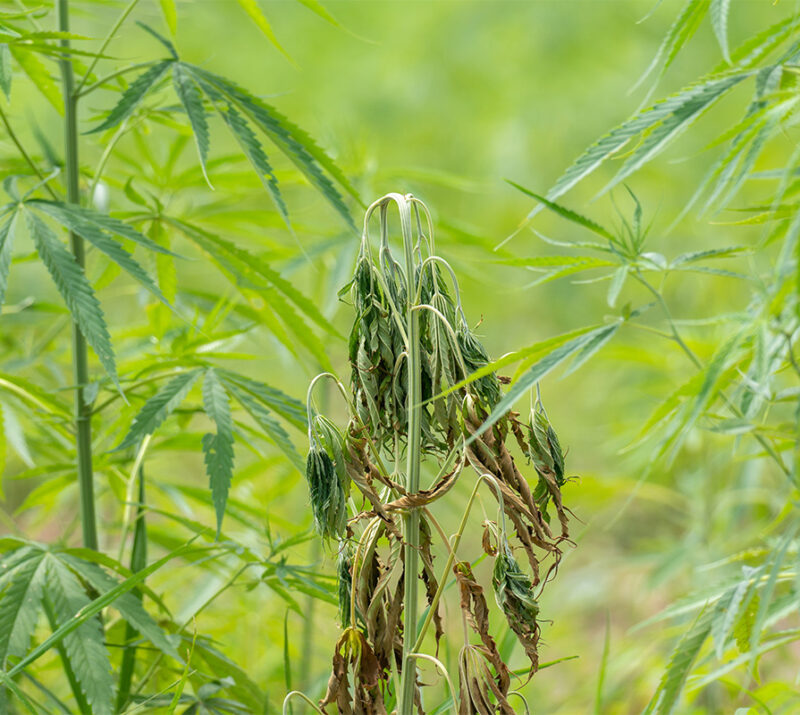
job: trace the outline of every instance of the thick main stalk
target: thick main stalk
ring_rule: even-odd
[[[413,249],[410,232],[410,223],[407,203],[401,210],[409,293],[407,318],[408,358],[408,401],[407,490],[411,493],[418,492],[420,484],[421,440],[421,386],[419,328],[419,313],[413,309],[415,291],[413,290],[414,274]],[[399,715],[412,715],[416,680],[416,667],[414,658],[410,657],[416,640],[418,617],[418,556],[420,537],[420,516],[418,508],[410,508],[404,516],[404,646],[401,690],[399,702]]]
[[[75,387],[74,415],[76,434],[77,465],[80,496],[83,543],[85,547],[96,550],[98,546],[93,481],[91,425],[91,404],[87,403],[85,391],[89,380],[87,343],[77,324],[73,320],[73,367]],[[60,63],[64,102],[64,113],[65,175],[68,203],[80,204],[77,111],[77,97],[75,92],[73,69],[68,53],[63,53]],[[69,237],[73,254],[78,265],[85,267],[85,253],[83,239],[71,231]],[[58,0],[58,13],[59,31],[69,33],[69,0]],[[68,49],[70,45],[69,39],[60,39],[61,47]]]

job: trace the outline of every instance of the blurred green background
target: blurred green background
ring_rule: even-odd
[[[526,228],[497,251],[534,204],[503,181],[508,178],[542,194],[586,145],[639,108],[653,80],[631,92],[682,4],[666,0],[642,23],[654,3],[632,0],[325,2],[342,27],[334,27],[294,1],[261,3],[293,64],[271,46],[233,0],[179,3],[177,45],[184,58],[232,78],[277,106],[328,149],[368,202],[390,191],[414,192],[433,209],[441,250],[460,275],[466,312],[493,358],[551,336],[620,314],[606,305],[607,282],[575,283],[568,278],[528,288],[537,275],[498,262],[505,257],[560,252]],[[725,557],[763,528],[783,506],[769,470],[737,461],[752,448],[723,437],[693,437],[672,467],[651,465],[648,446],[626,451],[651,411],[694,371],[679,350],[644,331],[628,328],[585,367],[562,380],[552,374],[541,384],[545,406],[567,452],[568,472],[581,476],[564,493],[579,522],[574,529],[576,546],[543,597],[543,662],[577,655],[537,674],[523,689],[536,713],[576,714],[593,712],[606,633],[609,653],[600,713],[640,713],[655,688],[678,629],[634,627],[694,588],[715,583],[717,573],[696,568]],[[197,187],[187,195],[162,185],[160,191],[215,232],[259,250],[315,300],[345,334],[353,314],[335,295],[347,280],[357,242],[319,196],[305,188],[288,165],[277,164],[298,236],[290,236],[242,163],[210,171],[217,194],[202,189],[189,146],[182,161]],[[680,145],[627,182],[643,205],[650,249],[672,257],[681,251],[749,243],[761,229],[718,225],[725,217],[688,218],[667,232],[709,164],[702,150],[729,121],[740,102],[733,94]],[[210,635],[279,704],[287,685],[283,649],[286,602],[269,589],[247,589],[243,583],[226,591],[197,621],[197,630]],[[311,524],[305,479],[280,457],[252,461],[242,448],[231,498],[258,509],[259,521],[286,539]],[[291,683],[318,698],[324,688],[337,629],[334,607],[300,597],[304,617],[288,612]],[[693,321],[742,308],[749,295],[731,278],[684,273],[663,287],[676,318]],[[318,366],[307,354],[293,356],[266,333],[255,331],[234,347],[257,357],[235,365],[301,399]],[[591,200],[615,170],[616,159],[562,201],[603,223],[620,223],[616,208],[629,217],[634,206],[625,191]],[[156,588],[179,614],[224,582],[227,573],[209,574],[183,567],[156,579]],[[710,27],[704,26],[662,81],[657,97],[715,66],[721,57]],[[101,292],[109,322],[119,334],[146,336],[154,318],[114,283]],[[147,470],[154,479],[203,487],[206,479],[199,450],[160,456]],[[126,138],[116,161],[138,166],[135,185],[150,186],[145,152],[162,162],[168,145],[155,131],[142,145]],[[179,266],[178,281],[183,289],[235,297],[235,291],[215,272],[196,259]],[[59,126],[47,108],[20,84],[13,114],[30,136],[35,123],[46,137]],[[765,0],[736,3],[730,37],[782,18],[783,8]],[[37,268],[20,265],[10,284],[7,303],[50,295]],[[137,60],[161,52],[151,38],[131,24],[113,50],[114,56]],[[76,30],[96,37],[120,11],[116,4],[88,4],[75,17]],[[718,683],[684,712],[733,712],[737,690]],[[334,573],[335,556],[308,543],[290,549],[291,559]],[[532,226],[551,239],[586,239],[554,216],[541,213]],[[696,322],[684,326],[693,348],[706,358],[717,337],[715,327]],[[25,531],[44,538],[53,533],[52,510],[31,510],[23,519]],[[48,332],[54,318],[45,312],[16,324],[36,341]],[[11,514],[29,493],[31,485],[6,480],[6,511]],[[324,339],[334,367],[346,378],[346,343]],[[212,524],[211,510],[197,504],[172,502],[187,515]],[[642,305],[650,300],[643,289],[627,285],[619,304]],[[163,29],[155,2],[137,9],[135,17]],[[260,541],[230,518],[225,527],[231,537]],[[441,509],[446,526],[453,528],[459,515],[456,500]],[[215,157],[234,150],[215,124]],[[68,485],[57,509],[71,514],[77,496]],[[459,641],[455,592],[447,591],[455,642]],[[100,92],[87,103],[99,113],[110,105]],[[474,533],[464,551],[478,553],[478,533]],[[123,187],[110,185],[112,208]],[[516,651],[511,664],[522,667],[524,658]],[[792,669],[776,660],[772,673]],[[67,359],[65,343],[53,362]],[[470,487],[461,483],[457,492],[465,499]],[[21,468],[12,458],[6,475]],[[424,667],[427,683],[439,677]]]

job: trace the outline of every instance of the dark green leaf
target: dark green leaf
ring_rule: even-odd
[[[178,62],[173,66],[173,82],[176,93],[189,119],[193,132],[203,173],[208,182],[206,163],[210,144],[208,124],[200,90],[190,73],[184,71],[182,64]]]
[[[202,369],[195,369],[181,374],[174,378],[145,403],[141,410],[134,419],[129,432],[117,448],[117,450],[129,447],[137,443],[145,436],[154,432],[164,421],[183,401],[202,372]]]
[[[30,232],[42,261],[48,270],[80,330],[97,355],[104,368],[115,384],[119,386],[111,341],[102,311],[92,288],[78,263],[52,230],[34,212],[26,211],[26,217]]]
[[[206,414],[215,424],[217,433],[204,435],[202,441],[206,467],[216,511],[217,525],[217,533],[219,534],[233,473],[234,452],[233,424],[228,395],[213,368],[206,371],[203,383],[203,403]]]
[[[112,715],[113,686],[112,671],[108,652],[105,646],[103,629],[98,619],[94,618],[81,623],[77,628],[65,635],[63,641],[70,665],[81,688],[94,713],[98,715]],[[49,554],[45,557],[47,565],[47,596],[52,601],[58,623],[62,627],[89,605],[90,600],[75,575],[54,557]]]
[[[174,60],[163,60],[155,64],[137,77],[123,93],[118,102],[103,122],[88,133],[94,133],[104,131],[118,125],[133,114],[133,113],[170,67],[174,64]]]

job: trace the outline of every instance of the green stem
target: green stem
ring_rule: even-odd
[[[147,539],[145,515],[145,481],[144,468],[140,466],[138,472],[138,502],[137,507],[130,567],[133,573],[140,571],[147,566]],[[130,623],[126,623],[125,638],[125,649],[123,653],[120,671],[118,693],[116,705],[116,712],[123,712],[128,702],[135,665],[136,655],[136,647],[130,644],[139,636],[138,632]],[[140,589],[134,589],[133,594],[138,600],[142,601],[142,595]]]
[[[414,294],[413,285],[415,274],[408,203],[405,199],[399,208],[403,233],[409,299],[406,318],[408,345],[408,387],[407,474],[406,489],[411,493],[418,492],[420,485],[421,443],[421,379],[419,333],[419,312],[414,310],[413,299]],[[412,715],[416,683],[416,669],[414,641],[417,633],[418,613],[418,580],[420,532],[420,515],[417,507],[406,510],[403,521],[405,545],[404,554],[404,635],[402,676],[398,715]]]
[[[94,496],[94,485],[92,463],[91,406],[86,399],[85,390],[89,380],[87,343],[77,323],[73,320],[73,364],[75,388],[75,410],[77,465],[80,495],[83,542],[86,548],[97,550],[98,544]],[[77,99],[75,95],[73,69],[69,55],[65,52],[59,62],[61,71],[65,109],[65,171],[68,203],[80,204],[77,111]],[[70,243],[75,260],[83,270],[85,264],[85,253],[83,238],[70,231]],[[60,32],[69,32],[69,0],[58,0],[58,19]],[[69,49],[70,41],[63,38],[60,42],[62,48]]]

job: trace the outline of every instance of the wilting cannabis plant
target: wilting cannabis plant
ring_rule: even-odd
[[[415,660],[432,659],[447,674],[435,657],[420,651],[432,623],[437,645],[443,633],[440,603],[447,579],[453,572],[459,585],[462,616],[480,642],[466,638],[459,659],[459,713],[512,713],[510,673],[491,634],[486,597],[459,545],[481,482],[488,486],[499,504],[498,520],[484,522],[483,550],[494,559],[492,586],[499,607],[530,661],[529,675],[537,671],[540,632],[538,597],[558,568],[564,545],[569,543],[568,516],[561,490],[566,481],[562,448],[540,402],[526,420],[514,412],[496,413],[502,399],[501,378],[491,370],[476,378],[475,373],[489,363],[486,351],[472,330],[462,308],[456,276],[445,259],[436,254],[430,214],[424,204],[412,195],[388,194],[368,208],[353,279],[339,294],[349,294],[355,314],[349,341],[350,391],[330,373],[323,373],[309,386],[308,411],[310,450],[306,470],[316,528],[323,538],[337,545],[340,611],[344,630],[334,649],[333,670],[320,709],[334,703],[340,713],[387,713],[396,702],[399,715],[426,712]],[[433,513],[439,499],[452,500],[457,482],[466,481],[471,490],[458,531],[451,544]],[[319,379],[334,379],[347,403],[348,420],[340,425],[313,409],[313,388]],[[399,211],[403,257],[398,261],[389,242],[389,208],[395,203]],[[449,553],[445,567],[437,573],[433,553],[435,537]],[[379,246],[370,243],[369,223],[376,211],[380,222]],[[419,580],[424,587],[427,614],[420,625]],[[517,464],[530,463],[531,483]]]

